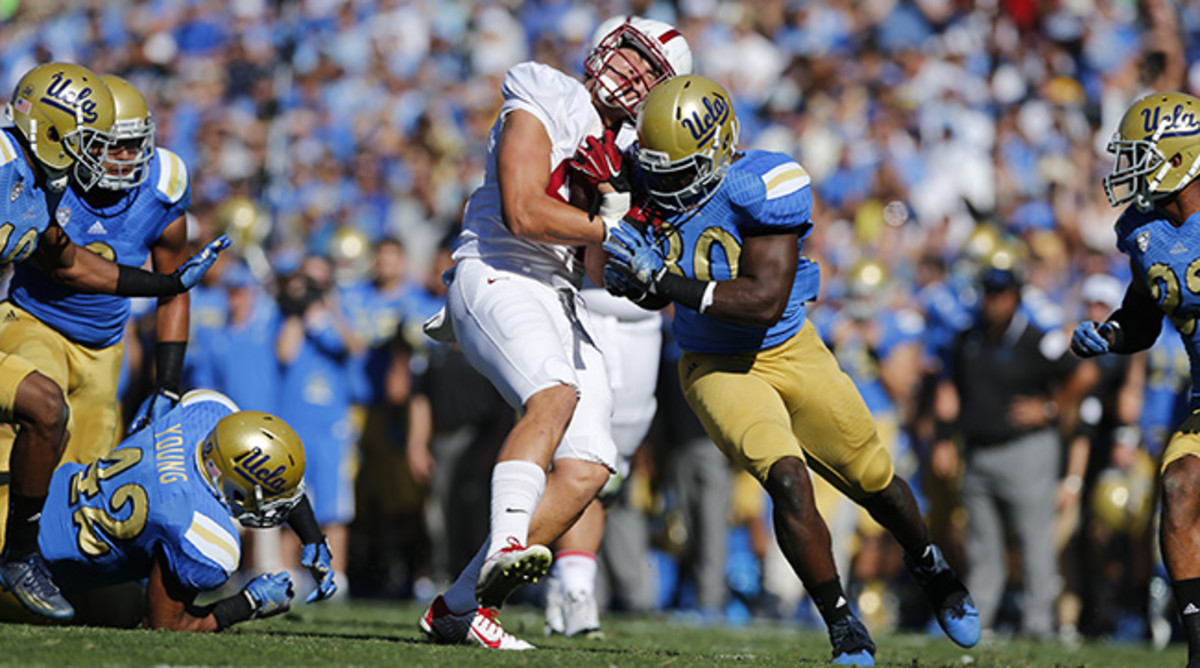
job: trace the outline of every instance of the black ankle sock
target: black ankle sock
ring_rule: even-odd
[[[1189,651],[1189,658],[1200,656],[1200,577],[1172,582],[1172,586],[1177,607],[1181,617],[1183,629],[1187,639]]]
[[[6,541],[4,550],[5,554],[17,558],[25,556],[38,550],[37,540],[40,518],[46,497],[29,497],[14,493],[10,496],[9,513],[6,528]]]
[[[809,592],[817,606],[827,626],[831,625],[842,618],[850,615],[851,611],[840,581],[836,578],[817,585]]]

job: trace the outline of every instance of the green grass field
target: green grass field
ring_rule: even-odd
[[[540,646],[533,652],[491,652],[472,647],[434,645],[425,641],[415,623],[424,608],[413,604],[355,604],[300,606],[297,611],[275,619],[248,622],[227,633],[209,635],[121,630],[0,625],[0,663],[27,665],[310,665],[469,666],[479,668],[494,666],[667,666],[674,667],[722,665],[773,666],[822,665],[828,661],[829,649],[824,633],[796,630],[777,624],[759,623],[744,627],[695,627],[677,624],[663,617],[605,617],[606,640],[543,639],[540,610],[522,607],[504,611],[500,619],[508,629]],[[1161,653],[1142,646],[1087,644],[1073,651],[1056,644],[998,641],[970,651],[960,650],[947,640],[909,634],[876,635],[879,647],[878,666],[1049,666],[1078,667],[1183,666],[1186,660],[1184,648],[1178,644]]]

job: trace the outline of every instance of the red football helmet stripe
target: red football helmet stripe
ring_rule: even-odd
[[[664,44],[675,38],[680,36],[680,33],[676,29],[671,29],[663,34],[659,37],[659,41]]]

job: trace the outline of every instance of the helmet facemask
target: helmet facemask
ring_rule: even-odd
[[[106,174],[104,163],[114,143],[112,134],[81,125],[62,139],[64,150],[74,159],[73,170],[76,181],[85,191],[97,185]]]
[[[637,110],[647,93],[658,83],[677,74],[660,45],[655,41],[627,22],[605,36],[589,54],[585,63],[585,73],[596,82],[597,96],[605,106],[622,109],[631,120],[636,117]],[[628,55],[622,48],[628,48],[637,52],[650,67],[650,71],[644,73],[643,65]],[[638,76],[623,76],[622,73],[632,73]]]
[[[145,182],[149,173],[148,164],[153,156],[155,148],[155,127],[152,121],[144,119],[118,120],[109,136],[104,152],[100,159],[101,171],[99,178],[94,181],[95,185],[110,190],[125,190],[133,188]],[[82,182],[79,163],[77,161],[76,178]]]
[[[681,212],[701,206],[714,194],[724,178],[732,157],[732,151],[720,151],[715,143],[707,152],[693,154],[672,162],[668,154],[646,148],[640,148],[637,155],[647,192],[654,203],[669,211]],[[736,144],[736,120],[732,138],[729,142],[730,146]]]

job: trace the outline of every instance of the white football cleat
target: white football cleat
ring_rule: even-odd
[[[493,608],[479,608],[465,613],[457,614],[449,610],[443,597],[439,595],[425,612],[419,623],[420,629],[429,637],[439,643],[458,644],[474,644],[489,649],[522,651],[536,649],[533,645],[508,633],[501,627],[496,618],[498,611]]]
[[[482,566],[475,590],[476,598],[483,608],[497,608],[520,586],[535,583],[548,572],[552,562],[552,553],[547,547],[540,545],[524,546],[510,538],[510,544],[489,557]]]
[[[563,596],[562,610],[563,626],[563,634],[568,637],[582,637],[601,640],[604,636],[600,626],[598,607],[594,594],[585,592],[572,592]]]
[[[546,582],[545,625],[544,632],[546,636],[565,633],[564,604],[564,595],[562,581],[552,574]]]

